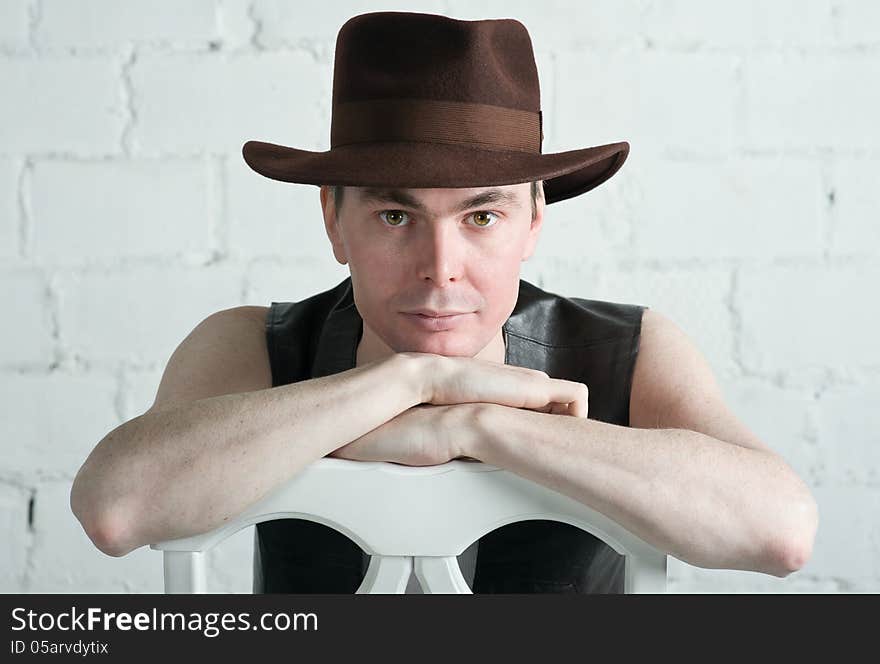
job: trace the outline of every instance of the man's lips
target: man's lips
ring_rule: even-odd
[[[416,309],[418,310],[407,311],[403,313],[428,317],[445,317],[471,313],[470,311],[456,311],[448,310],[448,311],[424,309]]]
[[[410,320],[423,329],[431,331],[439,331],[451,329],[458,325],[475,312],[466,312],[458,314],[435,316],[416,313],[403,312]]]

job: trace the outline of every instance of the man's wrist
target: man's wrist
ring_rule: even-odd
[[[433,386],[430,380],[430,371],[427,365],[428,355],[420,353],[402,352],[393,354],[392,360],[398,368],[397,372],[405,384],[409,395],[409,400],[412,405],[417,405],[430,402],[433,396],[432,390]]]
[[[459,405],[461,412],[466,419],[464,426],[457,429],[463,433],[458,449],[460,455],[483,461],[494,443],[494,433],[497,429],[493,423],[500,409],[505,407],[497,404],[484,402]]]

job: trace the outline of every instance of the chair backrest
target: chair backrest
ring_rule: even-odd
[[[286,518],[306,519],[325,524],[347,535],[371,556],[370,566],[357,593],[403,593],[414,570],[424,593],[471,593],[459,567],[457,557],[478,538],[508,523],[533,519],[548,519],[572,524],[598,537],[625,558],[625,593],[665,593],[667,556],[604,515],[571,498],[505,470],[476,461],[454,460],[442,465],[418,467],[382,462],[365,462],[326,457],[311,464],[224,525],[204,534],[151,544],[152,549],[163,551],[165,593],[206,593],[204,553],[243,528],[265,521]]]

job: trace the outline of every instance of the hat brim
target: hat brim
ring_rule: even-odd
[[[403,188],[447,188],[504,185],[543,180],[545,203],[549,204],[574,197],[595,188],[613,176],[623,164],[629,154],[629,142],[620,142],[582,149],[550,154],[535,154],[439,143],[423,143],[410,141],[352,144],[321,152],[315,152],[259,141],[247,141],[242,148],[243,158],[250,168],[263,176],[283,182],[320,185],[371,186],[391,186]]]

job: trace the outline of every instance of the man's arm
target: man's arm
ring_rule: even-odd
[[[243,510],[304,467],[423,401],[414,363],[400,354],[341,373],[272,388],[266,353],[262,318],[227,311],[211,316],[200,324],[175,352],[166,369],[156,403],[149,411],[117,427],[101,440],[79,470],[71,492],[71,508],[96,546],[108,555],[121,556],[145,544],[209,531]],[[258,388],[266,381],[270,387]]]
[[[641,347],[632,386],[631,424],[653,428],[631,428],[598,421],[485,404],[478,409],[478,434],[466,437],[469,447],[463,453],[556,490],[600,511],[650,544],[686,562],[700,567],[751,570],[783,577],[803,566],[810,555],[818,523],[818,508],[808,488],[791,468],[735,419],[724,404],[707,364],[682,332],[667,319],[647,309],[643,321]]]

